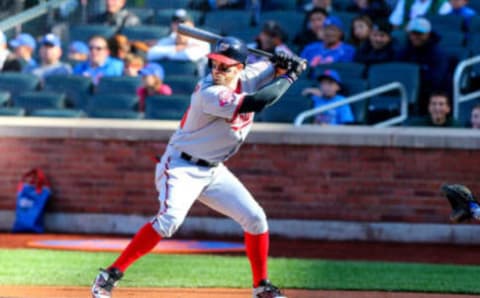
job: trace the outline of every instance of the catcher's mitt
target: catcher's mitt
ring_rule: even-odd
[[[458,184],[444,184],[441,188],[441,190],[448,200],[451,206],[452,210],[450,216],[450,220],[454,223],[459,223],[472,218],[471,207],[472,203],[478,204],[472,193],[466,186]]]

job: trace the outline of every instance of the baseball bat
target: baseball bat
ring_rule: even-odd
[[[215,44],[218,40],[222,38],[222,36],[202,29],[194,27],[187,26],[183,24],[178,24],[178,33],[187,36],[213,44]],[[249,52],[257,55],[269,58],[269,59],[273,57],[273,54],[259,49],[248,47]]]
[[[183,24],[179,24],[178,27],[177,32],[180,34],[200,40],[207,42],[211,44],[215,44],[218,40],[222,38],[222,36],[209,31],[194,27],[187,26]],[[250,47],[247,47],[247,50],[251,53],[271,59],[273,56],[273,54],[269,52],[263,50]],[[307,67],[307,61],[303,60],[302,67],[305,71]]]

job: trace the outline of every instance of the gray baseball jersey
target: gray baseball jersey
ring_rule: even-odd
[[[207,76],[198,83],[191,97],[191,103],[182,120],[179,128],[171,138],[169,144],[179,151],[188,153],[192,156],[212,162],[221,162],[227,159],[237,152],[250,130],[253,121],[254,113],[237,113],[246,94],[254,92],[273,79],[275,71],[273,66],[266,61],[247,65],[241,74],[237,90],[232,90],[226,86],[214,85],[211,74]]]

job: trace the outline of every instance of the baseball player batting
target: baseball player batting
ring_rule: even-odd
[[[216,44],[213,50],[208,56],[212,72],[198,82],[192,95],[190,106],[185,113],[178,128],[171,138],[164,153],[156,167],[155,180],[160,207],[157,215],[140,229],[114,263],[99,272],[93,284],[91,291],[93,298],[102,298],[111,297],[112,290],[130,265],[154,248],[161,239],[171,237],[179,228],[192,205],[196,200],[231,218],[240,224],[244,232],[246,254],[250,262],[253,278],[253,297],[286,297],[268,279],[267,261],[269,246],[269,234],[266,216],[263,210],[245,187],[228,169],[223,162],[235,154],[249,133],[253,122],[254,114],[275,103],[304,70],[304,61],[296,56],[288,56],[283,53],[275,54],[272,60],[245,65],[248,50],[243,41],[233,37],[222,37]]]

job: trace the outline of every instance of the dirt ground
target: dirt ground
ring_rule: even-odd
[[[392,261],[456,264],[480,264],[480,246],[424,244],[376,243],[356,242],[332,242],[297,240],[289,240],[272,238],[270,256],[281,257],[316,258],[346,260],[369,260]],[[231,298],[250,297],[251,293],[249,289],[194,289],[188,288],[180,289],[158,288],[120,288],[115,290],[115,298],[149,297],[190,298]],[[371,292],[347,291],[317,291],[285,289],[287,296],[291,298],[440,298],[462,298],[479,297],[470,295],[449,295],[414,293]],[[89,289],[84,287],[34,287],[0,286],[0,298],[72,298],[89,297]],[[0,247],[7,248],[24,248],[28,241],[47,239],[83,239],[106,236],[43,234],[39,235],[23,234],[0,234]],[[220,239],[238,241],[240,239]]]

